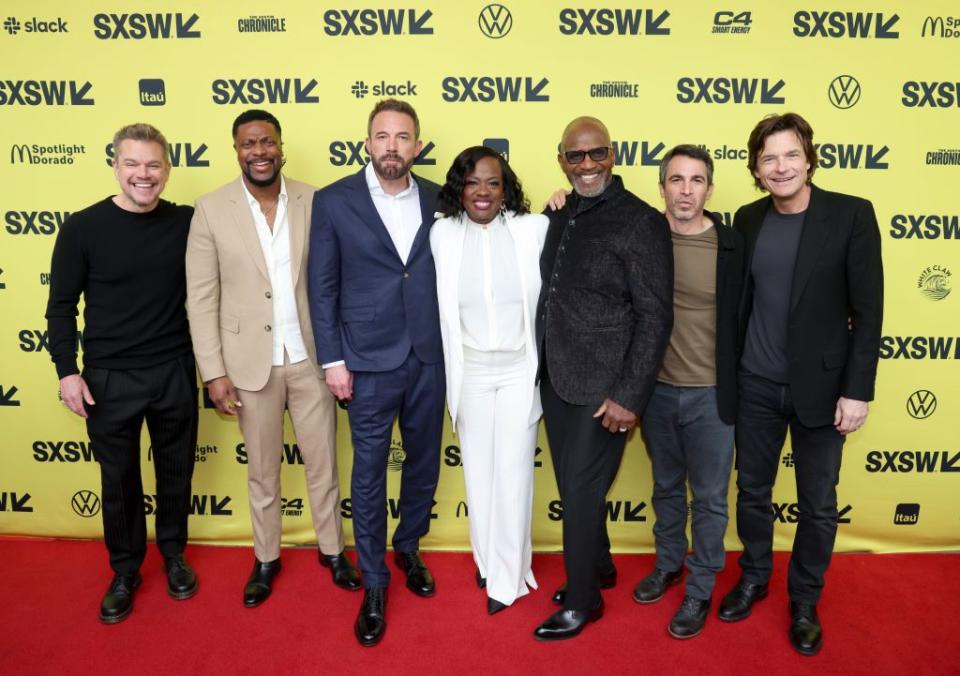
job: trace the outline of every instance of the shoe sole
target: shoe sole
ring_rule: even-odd
[[[199,581],[189,590],[178,592],[176,592],[168,588],[168,595],[172,598],[176,600],[186,600],[193,597],[197,593],[199,586]]]
[[[594,616],[590,618],[575,632],[559,636],[541,636],[535,633],[534,634],[535,639],[539,641],[550,642],[560,641],[574,638],[580,635],[585,627],[589,624],[595,622],[603,617],[604,611],[602,607]]]
[[[131,596],[131,604],[127,611],[120,615],[107,617],[98,613],[98,616],[101,623],[110,625],[119,623],[128,617],[132,612],[133,608],[132,595]],[[137,578],[134,582],[132,589],[134,591],[140,587],[142,582],[142,578]]]
[[[766,591],[761,594],[757,595],[751,603],[745,613],[734,616],[722,616],[718,610],[717,617],[722,621],[732,623],[747,619],[752,613],[752,609],[753,605],[767,597],[769,591]]]
[[[244,607],[249,608],[254,608],[262,605],[265,601],[269,599],[270,595],[269,593],[265,597],[254,602],[248,602],[245,598],[243,602]]]
[[[645,605],[655,603],[659,601],[663,598],[670,587],[676,585],[682,580],[682,576],[681,576],[666,585],[663,592],[655,598],[649,599],[641,599],[637,597],[635,592],[632,596],[633,600],[639,604]]]
[[[796,645],[791,641],[791,646],[800,654],[806,656],[814,656],[821,650],[822,646],[822,641],[818,644],[812,649],[808,650],[804,650]]]
[[[680,640],[686,640],[691,639],[701,634],[703,630],[703,626],[695,633],[687,635],[682,635],[676,634],[668,625],[667,630],[669,635],[674,638]]]
[[[362,647],[373,647],[379,644],[383,637],[384,631],[375,639],[371,641],[364,641],[358,637],[357,639],[359,643]]]
[[[409,583],[405,586],[416,595],[423,598],[429,598],[434,596],[436,592],[434,588],[428,592],[411,585]]]

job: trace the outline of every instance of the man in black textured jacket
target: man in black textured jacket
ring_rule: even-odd
[[[620,178],[612,175],[615,156],[606,127],[596,118],[583,117],[573,120],[564,130],[558,160],[574,190],[563,208],[550,214],[550,225],[541,260],[542,288],[537,315],[537,339],[540,351],[540,383],[548,438],[563,508],[563,545],[567,584],[554,598],[564,606],[536,629],[535,637],[544,641],[576,637],[587,623],[602,617],[603,602],[598,589],[613,586],[617,574],[610,557],[604,517],[605,498],[619,467],[628,433],[636,425],[654,386],[672,326],[673,261],[669,227],[663,215],[625,189]]]

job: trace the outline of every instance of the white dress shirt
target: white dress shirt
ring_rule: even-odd
[[[459,283],[459,306],[464,347],[483,352],[520,350],[524,345],[523,292],[515,246],[505,221],[499,216],[485,226],[475,223],[464,214],[461,220],[465,227],[462,262]]]
[[[292,365],[308,358],[301,330],[293,286],[291,266],[290,232],[287,210],[288,197],[282,176],[280,190],[272,231],[258,202],[249,191],[245,184],[241,182],[248,202],[268,272],[272,290],[273,323],[272,330],[273,341],[272,366],[283,366],[285,350]]]
[[[401,259],[406,264],[414,241],[422,221],[418,186],[411,176],[408,188],[395,195],[389,195],[383,189],[376,174],[372,161],[365,168],[365,177],[374,205],[390,236]]]

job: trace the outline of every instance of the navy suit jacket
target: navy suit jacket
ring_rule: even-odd
[[[311,317],[319,364],[344,360],[351,371],[388,371],[400,367],[412,350],[424,364],[442,361],[435,269],[429,242],[439,185],[411,175],[418,185],[422,221],[406,264],[402,261],[376,209],[365,180],[364,169],[316,192],[313,199],[308,268],[308,283]]]

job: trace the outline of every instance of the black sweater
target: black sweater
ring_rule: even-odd
[[[85,302],[83,335],[84,365],[98,368],[127,369],[155,366],[190,352],[191,348],[186,312],[185,251],[193,209],[161,200],[157,208],[145,214],[124,211],[108,198],[68,217],[58,234],[51,263],[50,292],[46,314],[51,355],[60,378],[77,373],[77,308],[81,293]]]

